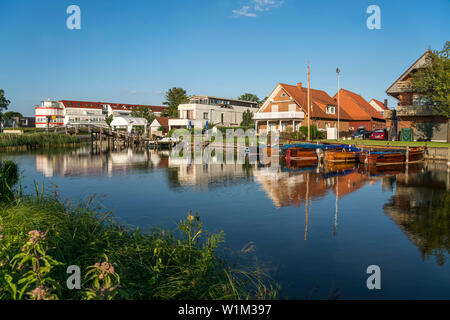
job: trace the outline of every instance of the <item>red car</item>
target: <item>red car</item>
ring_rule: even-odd
[[[377,129],[373,131],[370,137],[371,140],[388,140],[388,134],[386,129]]]

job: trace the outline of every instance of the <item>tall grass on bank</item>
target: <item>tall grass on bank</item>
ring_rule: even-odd
[[[80,143],[80,139],[75,136],[71,136],[63,134],[51,133],[35,133],[19,135],[13,134],[6,134],[2,133],[0,136],[0,148],[14,147],[18,147],[25,146],[29,148],[43,147],[61,145],[68,145],[73,144]]]
[[[47,195],[41,187],[36,186],[35,194],[22,196],[16,192],[13,200],[0,203],[0,299],[270,299],[278,297],[278,286],[258,268],[232,266],[222,253],[221,245],[224,241],[224,233],[207,233],[198,215],[189,213],[186,219],[178,224],[177,230],[155,229],[151,232],[145,233],[119,224],[111,213],[101,211],[93,205],[93,197],[85,203],[74,204],[62,201],[55,195]],[[66,284],[68,277],[67,268],[72,265],[79,266],[81,273],[80,289],[69,290]]]

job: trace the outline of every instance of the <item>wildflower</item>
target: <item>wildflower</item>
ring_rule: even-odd
[[[4,235],[0,234],[0,240],[4,239],[3,238],[3,236]]]
[[[47,296],[47,292],[45,288],[37,287],[35,289],[31,291],[31,297],[38,300],[45,299]]]
[[[40,232],[37,230],[33,230],[28,233],[31,237],[28,242],[33,244],[37,243],[38,240],[44,240],[46,235],[45,233]]]

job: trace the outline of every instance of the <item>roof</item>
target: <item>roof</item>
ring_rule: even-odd
[[[345,89],[340,89],[339,102],[341,110],[342,110],[349,115],[351,120],[372,120],[372,118],[384,120],[383,116],[372,106],[363,98],[359,95],[355,93]],[[338,96],[337,92],[334,97],[337,102]]]
[[[246,103],[257,104],[257,102],[252,101],[248,101],[244,100],[234,99],[219,97],[204,95],[195,95],[190,97],[189,96],[189,100],[199,98],[208,98],[220,100],[224,100],[240,102]]]
[[[168,124],[169,118],[167,117],[156,117],[154,121],[156,120],[160,125],[161,126],[166,127],[170,126]],[[153,125],[153,122],[152,123]]]
[[[328,95],[325,91],[314,89],[310,89],[311,104],[312,106],[311,113],[311,117],[316,118],[337,119],[337,112],[334,114],[330,114],[326,113],[326,107],[330,105],[338,107],[336,101]],[[281,83],[279,84],[297,103],[297,104],[303,108],[306,113],[307,111],[307,88],[303,87],[299,87],[295,85],[290,85]],[[350,119],[350,116],[343,109],[339,109],[339,115],[340,119]]]
[[[123,116],[115,116],[112,121],[110,125],[113,126],[135,125],[139,126],[143,126],[147,125],[148,121],[144,118],[139,118]]]
[[[97,102],[87,101],[67,100],[59,100],[66,108],[81,108],[98,109],[102,109],[102,105],[110,105],[113,110],[130,110],[136,107],[147,107],[151,108],[155,112],[161,112],[168,107],[162,106],[143,105],[133,104],[114,103],[106,102]]]
[[[380,101],[375,99],[371,99],[369,103],[373,101],[381,108],[385,110],[389,110],[389,108],[385,106],[385,104],[381,102]]]
[[[418,58],[406,71],[402,73],[402,74],[386,91],[386,93],[390,95],[394,94],[398,91],[397,84],[402,81],[414,70],[418,68],[424,67],[426,63],[426,59],[431,52],[431,50],[428,50]]]

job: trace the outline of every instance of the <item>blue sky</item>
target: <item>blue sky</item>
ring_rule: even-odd
[[[34,114],[34,106],[47,97],[54,99],[72,99],[161,105],[167,88],[176,86],[185,88],[189,94],[203,94],[230,97],[236,97],[245,92],[255,93],[261,98],[267,97],[278,82],[294,84],[298,82],[307,83],[306,67],[309,60],[311,68],[311,87],[324,90],[333,96],[337,89],[335,70],[337,66],[341,69],[341,86],[361,94],[366,100],[387,98],[385,91],[396,78],[428,48],[441,49],[450,34],[450,0],[422,1],[380,1],[350,0],[346,1],[256,0],[192,0],[188,1],[88,0],[0,0],[0,88],[4,89],[11,104],[9,108],[30,116]],[[70,30],[66,28],[67,6],[75,4],[81,8],[81,30]],[[381,30],[369,30],[365,24],[369,15],[365,12],[369,5],[378,5],[381,10]],[[395,100],[390,99],[390,107],[394,106]]]

